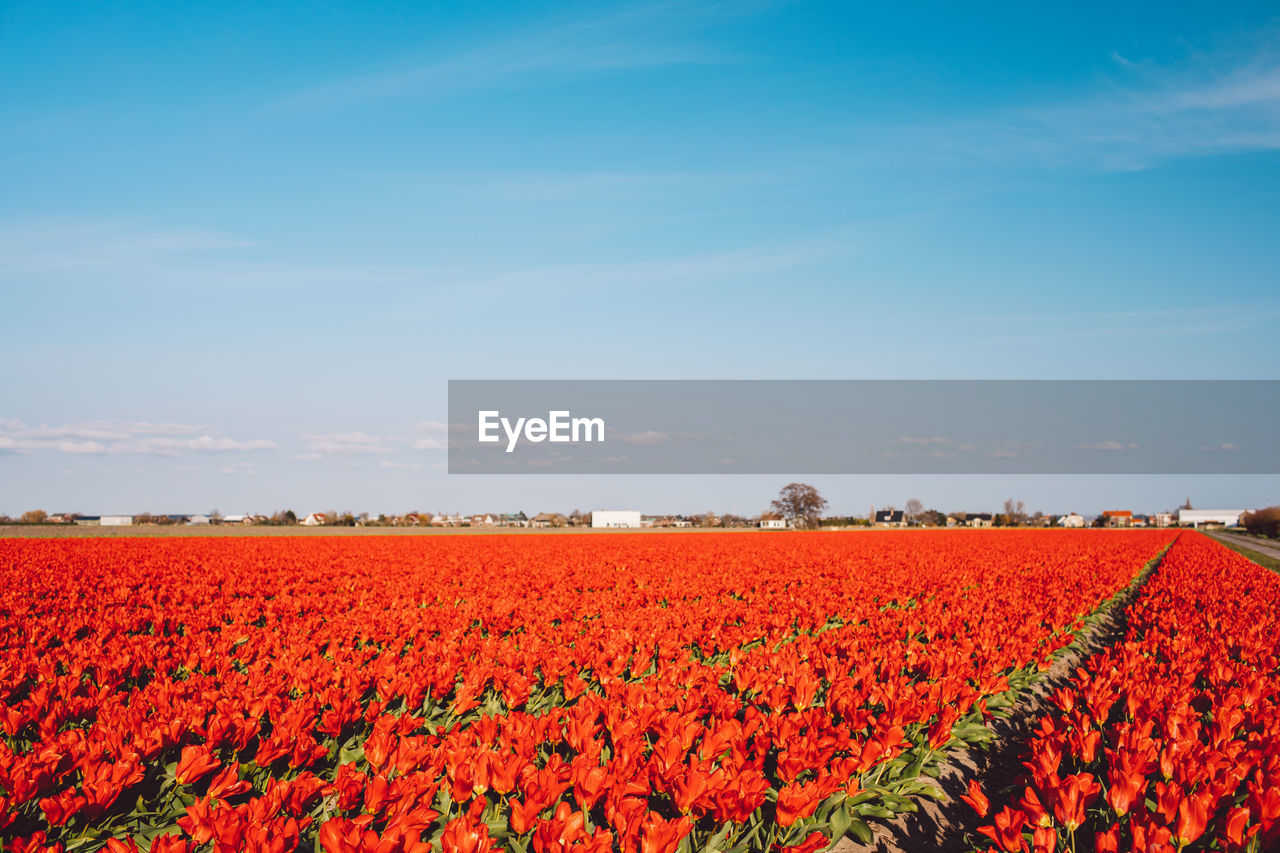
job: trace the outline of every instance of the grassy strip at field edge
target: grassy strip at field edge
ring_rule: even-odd
[[[1245,547],[1223,537],[1219,537],[1211,534],[1206,534],[1209,538],[1259,565],[1276,573],[1280,573],[1280,559],[1275,558]]]

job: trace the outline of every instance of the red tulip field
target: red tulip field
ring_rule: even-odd
[[[323,851],[330,853],[674,853],[820,850],[843,838],[866,843],[875,825],[943,794],[933,781],[951,751],[980,748],[994,736],[986,721],[1009,706],[1106,604],[1165,554],[1130,606],[1123,642],[1091,659],[1054,699],[1027,745],[1026,776],[1014,791],[975,781],[969,799],[985,819],[973,844],[999,850],[1266,849],[1280,834],[1280,579],[1196,533],[1085,530],[734,534],[0,539],[0,850]]]
[[[1028,784],[1017,801],[998,812],[983,830],[1003,851],[1042,850],[1056,850],[1065,838],[1067,849],[1122,850],[1272,850],[1280,838],[1280,578],[1202,536],[1185,533],[1129,609],[1129,632],[1123,643],[1092,658],[1072,685],[1054,696],[1058,712],[1045,717],[1028,747]],[[981,813],[989,810],[979,791],[973,798]]]

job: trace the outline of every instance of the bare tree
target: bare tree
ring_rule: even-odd
[[[40,509],[25,511],[21,517],[21,523],[32,524],[40,524],[46,522],[48,515],[44,510]]]
[[[771,509],[797,526],[817,527],[822,511],[829,504],[812,485],[798,483],[791,483],[781,489],[778,498],[771,502]]]
[[[1016,501],[1011,497],[1004,502],[1004,514],[1007,518],[1007,524],[1012,525],[1021,524],[1025,519],[1026,515],[1024,502],[1020,500]]]
[[[905,514],[908,521],[913,521],[917,520],[924,510],[923,502],[916,498],[910,498],[905,505]]]

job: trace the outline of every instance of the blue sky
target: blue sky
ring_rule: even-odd
[[[688,3],[588,4],[6,4],[0,15],[0,510],[174,511],[559,509],[622,506],[659,510],[762,509],[780,484],[769,478],[448,478],[438,429],[449,378],[1275,378],[1280,335],[1280,20],[1271,4],[1081,5],[1054,10],[1009,4],[976,12],[949,4]],[[1043,510],[1170,507],[1189,495],[1198,505],[1280,503],[1280,478],[832,478],[814,481],[847,513],[916,496],[943,509],[986,508],[1012,494]]]

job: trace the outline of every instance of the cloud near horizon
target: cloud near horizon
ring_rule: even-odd
[[[1133,442],[1125,443],[1112,440],[1090,443],[1077,443],[1076,450],[1103,452],[1116,452],[1139,449],[1139,444]]]
[[[30,426],[17,419],[0,419],[0,453],[26,453],[46,451],[85,455],[133,455],[174,457],[189,453],[218,453],[277,450],[279,446],[273,441],[263,438],[240,440],[218,435],[213,426],[121,420],[91,420],[52,426],[48,425]]]

